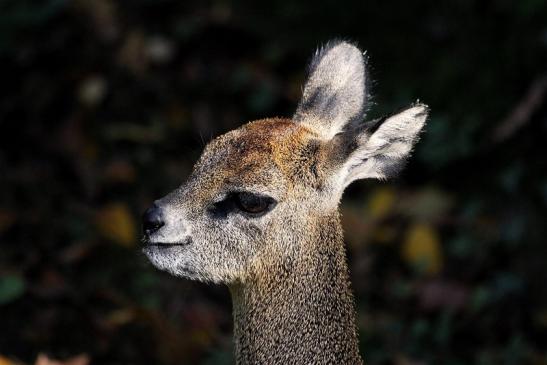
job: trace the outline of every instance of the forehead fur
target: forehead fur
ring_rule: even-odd
[[[196,166],[196,172],[217,171],[229,178],[228,174],[239,179],[245,179],[259,172],[264,173],[269,169],[273,168],[279,171],[285,178],[294,183],[306,183],[317,178],[316,170],[319,146],[319,141],[316,134],[301,124],[294,123],[291,119],[277,118],[269,118],[248,123],[237,129],[218,137],[209,143]]]

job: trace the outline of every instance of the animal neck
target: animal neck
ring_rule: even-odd
[[[243,283],[231,286],[233,305],[235,348],[237,364],[325,364],[329,363],[344,364],[362,364],[358,349],[352,293],[350,288],[346,258],[338,212],[334,211],[332,215],[315,220],[314,227],[309,235],[300,239],[298,243],[297,254],[289,260],[281,260],[266,268],[262,264],[262,271],[252,275]]]

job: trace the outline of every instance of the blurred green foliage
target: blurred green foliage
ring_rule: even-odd
[[[226,289],[176,279],[152,269],[138,251],[138,215],[153,201],[183,181],[207,140],[248,120],[277,115],[290,116],[298,100],[308,58],[316,46],[336,36],[356,41],[369,52],[374,100],[369,117],[392,112],[419,99],[431,106],[431,120],[403,176],[391,182],[360,182],[351,187],[344,198],[343,215],[357,305],[362,351],[367,364],[547,364],[547,271],[546,267],[547,163],[543,149],[547,135],[547,2],[541,0],[430,2],[287,2],[139,0],[128,2],[109,0],[0,0],[0,56],[3,90],[0,112],[0,361],[33,363],[41,352],[70,363],[121,364],[231,364],[231,303]]]
[[[0,304],[4,304],[17,299],[19,297],[24,293],[25,284],[23,280],[19,277],[14,275],[7,275],[0,278]]]

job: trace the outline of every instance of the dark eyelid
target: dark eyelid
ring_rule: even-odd
[[[224,218],[234,209],[235,205],[233,199],[230,199],[226,197],[224,199],[216,202],[213,202],[207,209],[207,210],[213,217],[220,218]]]
[[[277,202],[275,199],[267,195],[250,192],[242,192],[235,195],[236,205],[242,213],[250,217],[259,217],[264,215],[268,213],[276,206]],[[265,203],[265,206],[263,210],[256,211],[256,212],[248,209],[243,202],[242,196],[246,195],[249,197],[258,199],[261,203]]]
[[[264,215],[271,211],[277,204],[277,200],[274,198],[268,195],[245,190],[233,190],[219,197],[220,199],[213,201],[207,210],[215,217],[222,218],[227,217],[229,213],[235,210],[246,216],[256,218]],[[267,208],[263,211],[256,213],[248,212],[239,208],[237,201],[239,194],[248,194],[266,200],[268,204]]]

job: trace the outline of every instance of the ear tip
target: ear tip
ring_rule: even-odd
[[[328,40],[323,47],[324,48],[333,48],[339,46],[348,46],[355,47],[357,48],[354,43],[350,40],[340,37],[336,37]]]
[[[348,40],[336,40],[335,46],[334,47],[343,49],[347,52],[350,53],[358,54],[361,58],[365,59],[365,53],[367,52],[363,52],[356,43]]]
[[[340,38],[333,38],[325,43],[325,44],[319,47],[316,52],[316,56],[322,56],[327,54],[334,50],[339,50],[344,53],[348,54],[352,54],[359,55],[365,62],[367,55],[366,57],[366,52],[362,51],[355,42],[346,39]]]
[[[428,105],[417,100],[414,104],[412,104],[409,110],[410,111],[414,114],[414,118],[419,119],[424,119],[424,123],[428,116],[430,111],[430,107]]]

